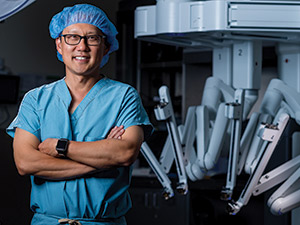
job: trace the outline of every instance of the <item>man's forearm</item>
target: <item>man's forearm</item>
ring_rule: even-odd
[[[101,169],[102,168],[108,168],[118,166],[128,166],[134,162],[138,154],[143,140],[144,135],[142,127],[137,126],[133,126],[128,128],[127,128],[125,133],[119,138],[109,138],[97,141],[91,142],[86,142],[70,141],[68,145],[67,154],[66,156],[70,159],[79,163],[84,164],[93,168]],[[53,157],[59,157],[55,147],[57,143],[58,139],[48,138],[38,145],[38,150],[46,155],[49,155]],[[116,137],[120,137],[117,134]]]
[[[18,170],[21,175],[32,175],[42,177],[48,179],[62,179],[75,177],[80,176],[95,170],[95,168],[73,161],[69,159],[56,158],[39,152],[40,151],[33,150],[37,152],[31,153],[31,157],[23,157],[22,167],[21,164],[17,165]]]
[[[69,150],[67,156],[74,161],[78,162],[98,168],[108,168],[116,166],[127,166],[131,164],[135,160],[136,156],[136,151],[133,146],[129,146],[129,144],[125,141],[113,139],[104,139],[104,140],[93,142],[79,142],[71,141],[69,145]]]
[[[97,168],[108,168],[118,166],[128,166],[132,164],[136,159],[140,149],[144,136],[143,129],[138,126],[133,126],[126,129],[126,131],[122,137],[122,139],[106,139],[98,141],[92,142],[79,142],[71,141],[69,145],[67,156],[71,159],[78,162]]]
[[[56,158],[38,151],[39,140],[35,136],[28,132],[24,130],[17,128],[15,135],[14,142],[14,158],[16,166],[20,175],[33,175],[49,179],[61,179],[84,175],[85,174],[95,170],[93,167],[77,162],[68,159]]]
[[[55,158],[48,156],[51,158],[41,160],[41,164],[40,165],[36,165],[35,169],[31,174],[36,176],[52,180],[68,179],[81,176],[96,170],[96,169],[87,165],[73,161],[69,159],[65,159]]]

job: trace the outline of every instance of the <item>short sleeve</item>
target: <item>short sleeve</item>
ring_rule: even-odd
[[[131,87],[130,87],[125,94],[122,103],[120,111],[118,116],[117,123],[116,125],[119,126],[123,125],[125,129],[128,127],[135,125],[142,126],[144,133],[145,141],[151,135],[153,131],[153,127],[149,120],[148,116],[143,106],[139,95],[135,89]]]
[[[12,137],[14,137],[15,132],[16,128],[19,128],[27,131],[33,134],[40,140],[40,129],[39,120],[36,108],[36,100],[33,95],[32,91],[26,94],[23,99],[19,108],[19,109],[18,113],[16,117],[5,131]]]

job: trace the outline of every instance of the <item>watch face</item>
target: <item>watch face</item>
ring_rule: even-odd
[[[56,151],[57,149],[58,154],[65,156],[66,156],[67,152],[67,151],[69,140],[67,139],[61,138],[63,139],[59,139],[56,146]]]
[[[57,144],[56,148],[60,150],[65,150],[66,149],[67,141],[59,140]]]

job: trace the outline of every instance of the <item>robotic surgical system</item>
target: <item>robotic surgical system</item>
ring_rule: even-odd
[[[154,110],[156,119],[166,123],[168,135],[159,160],[155,157],[147,143],[143,143],[141,151],[162,185],[164,190],[163,195],[166,199],[173,197],[174,193],[168,174],[174,161],[178,178],[177,191],[183,194],[188,193],[188,179],[194,181],[202,179],[214,169],[219,162],[221,153],[227,148],[228,152],[227,173],[226,184],[220,192],[222,199],[228,201],[228,212],[233,215],[239,212],[241,208],[247,204],[251,196],[260,194],[271,188],[279,186],[269,199],[268,204],[273,214],[279,215],[300,206],[300,157],[296,153],[291,159],[267,173],[263,174],[268,163],[291,118],[300,124],[300,1],[224,0],[194,1],[184,0],[157,0],[155,5],[138,7],[135,11],[135,37],[142,40],[187,48],[197,48],[210,47],[213,53],[213,75],[206,80],[201,104],[197,106],[189,106],[184,123],[177,126],[168,87],[162,86],[159,90],[160,102]],[[274,79],[270,82],[257,112],[250,113],[258,98],[258,93],[261,84],[262,50],[264,43],[272,43],[276,45],[278,58],[278,79]],[[233,193],[236,183],[236,178],[243,170],[250,176],[237,201],[233,198]],[[300,145],[299,139],[295,133],[292,140],[295,152]],[[242,132],[242,123],[248,120],[246,127]],[[291,149],[280,149],[286,151]]]

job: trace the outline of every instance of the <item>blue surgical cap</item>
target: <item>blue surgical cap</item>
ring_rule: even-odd
[[[114,25],[110,21],[104,12],[100,9],[92,5],[86,4],[78,4],[71,7],[66,7],[60,12],[53,17],[51,21],[49,26],[50,36],[54,39],[58,38],[61,34],[64,29],[69,26],[73,24],[80,23],[85,23],[93,25],[97,27],[106,35],[106,39],[110,46],[109,52],[103,57],[100,67],[103,67],[107,62],[109,58],[110,53],[117,50],[119,46],[116,36],[118,33]],[[58,51],[57,56],[60,61],[63,61],[62,56]]]

